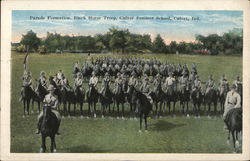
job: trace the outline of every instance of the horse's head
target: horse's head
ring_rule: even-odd
[[[51,108],[46,102],[43,107],[43,123],[49,122],[48,121],[50,118]]]

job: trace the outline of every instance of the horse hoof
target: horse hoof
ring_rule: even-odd
[[[139,134],[140,133],[143,131],[139,130]]]
[[[89,119],[89,116],[85,117],[88,119]]]
[[[229,145],[230,143],[230,141],[228,139],[226,143]]]
[[[71,118],[69,114],[68,118]]]
[[[96,114],[94,114],[94,118],[96,118]]]
[[[39,152],[42,153],[43,153],[43,148],[40,148]]]
[[[124,117],[122,117],[122,120],[124,120]]]
[[[190,117],[188,113],[186,117],[189,119]]]
[[[103,120],[104,119],[104,115],[102,115]]]
[[[116,118],[119,119],[119,117]]]
[[[54,148],[53,153],[56,153],[58,151],[55,149]]]
[[[200,119],[201,118],[199,114],[198,119]]]
[[[241,145],[240,144],[238,140],[236,140],[235,144],[237,148]]]
[[[84,118],[82,114],[80,118],[83,119]]]
[[[211,116],[210,115],[206,116],[209,118],[207,119],[211,119]]]

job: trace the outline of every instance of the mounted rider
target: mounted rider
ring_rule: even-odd
[[[59,132],[58,132],[60,124],[61,118],[60,114],[56,109],[58,105],[58,100],[57,96],[54,95],[55,88],[54,86],[50,84],[47,90],[50,92],[45,96],[45,97],[43,101],[43,104],[49,106],[47,107],[51,108],[51,112],[53,112],[57,118],[58,119],[58,123],[56,129],[56,134],[59,135]],[[43,113],[43,110],[42,110],[38,117],[37,129],[38,127],[36,134],[39,134],[41,130],[41,125]]]
[[[242,81],[240,80],[240,76],[238,76],[237,75],[236,80],[233,81],[233,83],[236,87],[236,89],[239,93],[240,92],[239,89],[240,91],[239,87],[241,86],[242,88]]]
[[[23,99],[23,91],[25,86],[27,86],[31,88],[33,91],[32,80],[32,73],[30,71],[26,71],[26,69],[23,74],[22,81],[23,79],[23,84],[21,88],[21,98],[20,96],[19,101],[22,101]]]
[[[168,93],[172,90],[174,93],[176,90],[176,80],[173,76],[173,74],[171,71],[169,74],[169,78],[168,76],[165,81],[166,92]]]
[[[231,87],[231,89],[227,94],[225,102],[225,107],[223,117],[224,121],[225,119],[227,114],[231,109],[236,108],[241,108],[241,98],[240,94],[236,91],[236,86],[234,83]],[[226,125],[224,125],[225,130],[226,129]]]
[[[139,83],[136,77],[136,73],[133,71],[131,75],[133,76],[131,77],[130,78],[128,84],[130,86],[135,86],[133,87],[137,88]],[[128,90],[129,90],[129,89],[128,88]]]
[[[107,82],[110,87],[111,81],[110,74],[107,72],[106,72],[102,81],[102,87],[100,93],[102,93],[103,92],[105,88],[105,85]]]
[[[96,74],[93,70],[92,75],[92,76],[89,81],[89,85],[93,85],[93,87],[97,90],[98,77],[96,77]]]
[[[179,82],[179,90],[180,92],[184,92],[184,91],[189,89],[189,80],[188,76],[186,72],[184,72],[184,74],[180,77]]]
[[[47,89],[46,84],[47,86],[47,80],[45,71],[41,71],[40,74],[40,76],[38,80],[38,84],[39,82],[43,88]],[[38,87],[37,85],[36,91],[38,91]]]
[[[226,75],[223,75],[220,80],[219,83],[219,87],[218,88],[220,92],[220,95],[222,95],[225,90],[228,89],[229,89],[229,84],[226,77],[224,76]]]
[[[114,87],[114,93],[117,94],[118,93],[118,89],[120,85],[121,85],[125,82],[124,81],[120,72],[117,73],[117,79],[116,77],[114,85],[115,89]]]
[[[69,84],[69,83],[64,74],[62,74],[62,78],[60,82],[60,86],[66,89],[66,91],[70,91],[71,90]]]
[[[146,74],[143,82],[140,88],[140,90],[145,96],[146,94],[146,96],[152,105],[153,101],[153,100],[150,95],[151,90],[150,89],[149,79],[147,75]]]
[[[76,96],[76,92],[77,88],[80,88],[81,93],[83,91],[82,87],[83,83],[83,80],[82,73],[78,72],[77,75],[77,76],[74,82],[74,92]]]
[[[209,75],[208,80],[206,83],[206,90],[205,95],[207,95],[210,91],[211,90],[215,88],[215,85],[212,75]]]
[[[198,74],[197,76],[196,74],[195,79],[193,83],[192,92],[196,91],[197,89],[200,93],[202,90],[202,86],[201,79],[200,81]]]
[[[60,69],[56,75],[56,76],[59,81],[59,83],[62,78],[63,71]]]
[[[162,80],[161,79],[161,75],[158,73],[155,78],[153,82],[154,91],[156,92],[157,88],[157,87],[159,84],[159,82],[160,84]]]
[[[196,66],[193,62],[192,64],[191,70],[191,74],[197,75],[198,74],[197,71]]]

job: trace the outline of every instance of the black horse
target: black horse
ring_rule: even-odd
[[[182,108],[182,113],[186,115],[188,118],[189,116],[189,106],[190,96],[191,84],[189,81],[188,84],[186,86],[182,87],[178,93],[179,95],[180,105]],[[185,111],[185,107],[186,105],[186,109]]]
[[[226,97],[229,90],[229,86],[227,84],[223,89],[219,89],[222,91],[219,91],[219,99],[221,110],[222,115],[224,111],[224,106]]]
[[[109,84],[109,82],[108,81],[104,81],[104,87],[103,91],[99,94],[101,106],[102,106],[102,116],[103,118],[107,109],[108,107],[109,109],[109,114],[110,112],[110,106],[112,103],[113,94],[110,89]]]
[[[168,109],[169,109],[169,114],[171,113],[170,108],[171,110],[171,102],[173,102],[173,108],[172,115],[175,116],[175,107],[176,103],[178,100],[178,94],[174,89],[174,87],[168,87],[167,91],[166,92],[166,98],[165,96],[166,100],[164,101],[166,101]]]
[[[224,121],[229,131],[228,136],[228,142],[230,139],[230,133],[231,133],[233,140],[233,144],[235,152],[236,152],[236,148],[235,144],[236,140],[238,143],[238,135],[242,130],[242,108],[235,108],[228,111],[228,112],[226,116]]]
[[[42,143],[41,147],[40,152],[46,152],[46,137],[50,137],[51,141],[51,145],[50,150],[52,152],[56,152],[56,145],[55,136],[57,131],[59,127],[59,121],[53,112],[52,112],[50,107],[46,105],[44,105],[43,109],[43,113],[41,125],[41,129]]]
[[[62,98],[61,100],[62,96],[61,89],[60,88],[53,79],[53,78],[51,75],[49,78],[49,83],[54,86],[55,90],[54,94],[56,95],[58,99],[59,105],[58,107],[60,107],[61,102],[62,104]]]
[[[74,104],[76,102],[75,97],[75,95],[73,89],[69,87],[65,88],[67,87],[63,86],[61,88],[61,101],[63,105],[63,116],[66,116],[66,111],[68,115],[69,118],[70,116],[70,108],[71,104]],[[68,106],[68,111],[67,108],[67,104]]]
[[[130,106],[130,117],[133,116],[135,117],[133,118],[136,118],[136,114],[138,110],[137,109],[137,100],[136,93],[137,91],[135,87],[133,86],[135,85],[129,85],[128,90],[127,96],[127,100]]]
[[[201,90],[196,89],[192,91],[191,94],[192,103],[193,103],[194,112],[196,116],[196,117],[200,118],[200,114],[201,112],[200,107],[203,101],[203,95],[201,91]]]
[[[156,87],[155,91],[150,93],[151,98],[152,97],[154,105],[155,105],[155,113],[156,117],[160,117],[158,116],[161,115],[163,113],[162,108],[162,106],[164,102],[164,100],[166,96],[162,89],[161,80],[159,80],[156,86]],[[158,103],[160,108],[158,112]]]
[[[94,117],[96,117],[96,104],[98,101],[99,96],[98,92],[92,83],[91,85],[90,83],[89,87],[89,91],[88,89],[87,94],[88,110],[88,116],[90,116],[92,110],[90,109],[93,108],[94,110]]]
[[[22,96],[23,100],[24,111],[22,112],[24,112],[23,117],[27,114],[26,113],[29,115],[30,114],[29,110],[30,104],[31,99],[32,101],[32,111],[33,109],[33,105],[34,101],[39,102],[43,101],[42,100],[37,94],[30,86],[26,85],[27,86],[22,86],[23,88]],[[40,107],[39,110],[40,112]]]
[[[43,86],[42,85],[40,81],[38,81],[37,88],[36,92],[39,98],[40,99],[33,99],[32,102],[32,110],[33,108],[34,101],[36,101],[38,104],[38,111],[40,114],[40,106],[45,97],[48,93],[47,89]]]
[[[212,112],[211,111],[211,106],[213,103],[214,107],[214,113],[216,116],[217,112],[217,103],[218,99],[219,91],[215,89],[210,89],[206,95],[205,93],[205,99],[204,97],[205,101],[204,99],[205,103],[204,101],[205,105],[205,109],[206,109],[206,105],[208,105],[208,109],[207,112],[209,118]]]
[[[83,117],[83,105],[85,97],[85,93],[84,89],[81,90],[80,88],[82,87],[78,86],[76,88],[75,86],[74,96],[75,98],[73,103],[74,105],[74,115],[75,117],[76,107],[78,103],[80,105],[81,117]]]
[[[122,119],[124,116],[124,105],[126,100],[126,96],[124,88],[124,84],[118,84],[117,90],[115,94],[114,92],[114,101],[116,105],[118,114],[119,116],[119,107],[121,103],[122,106]],[[114,108],[113,109],[114,111]]]
[[[144,118],[145,124],[145,131],[147,131],[147,118],[149,114],[152,109],[152,104],[151,104],[146,96],[147,95],[145,95],[139,91],[134,92],[136,93],[135,95],[137,102],[138,110],[140,118],[140,128],[139,132],[141,132],[142,126],[142,121]]]

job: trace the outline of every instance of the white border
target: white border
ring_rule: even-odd
[[[250,103],[249,99],[250,93],[250,76],[248,68],[249,68],[250,52],[250,36],[249,32],[250,28],[250,3],[246,0],[216,0],[218,1],[208,0],[199,1],[191,0],[180,0],[172,1],[174,0],[165,1],[161,0],[151,1],[147,0],[129,1],[82,1],[76,0],[72,2],[68,1],[26,1],[23,0],[19,1],[2,1],[1,14],[1,84],[1,160],[79,160],[250,160],[249,153],[250,146],[249,135],[250,131],[249,126],[250,120],[249,116],[250,112]],[[132,153],[128,154],[124,153],[102,154],[93,154],[89,153],[85,154],[75,153],[41,154],[19,153],[10,153],[10,73],[11,69],[10,48],[12,26],[11,15],[12,10],[243,10],[244,17],[243,21],[244,25],[243,30],[244,37],[243,62],[243,82],[244,86],[243,90],[244,94],[243,111],[244,115],[243,126],[244,131],[243,140],[243,150],[242,154],[185,154],[181,153],[165,154],[136,154]]]

